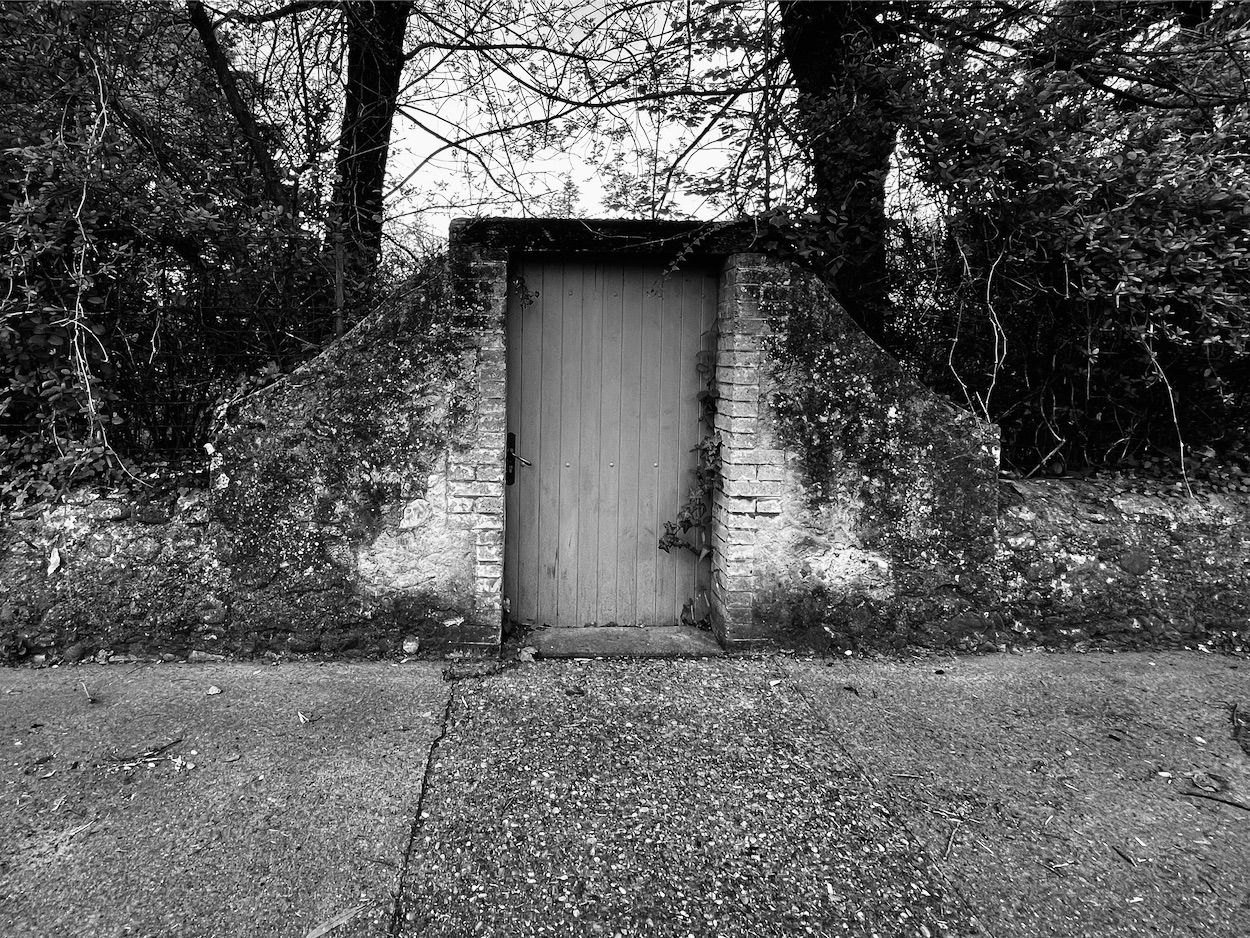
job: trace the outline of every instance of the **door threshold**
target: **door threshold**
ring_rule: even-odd
[[[723,656],[723,651],[711,633],[687,626],[651,627],[594,627],[548,628],[532,632],[528,638],[541,657],[552,658],[637,657],[680,658]]]

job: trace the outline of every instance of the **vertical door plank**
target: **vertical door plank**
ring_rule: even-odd
[[[559,527],[561,466],[560,453],[563,338],[562,305],[563,290],[557,266],[546,263],[540,265],[542,290],[538,305],[541,314],[542,334],[540,359],[540,422],[538,451],[534,459],[539,481],[537,524],[538,530],[538,575],[537,584],[538,624],[554,624],[557,610],[557,571],[560,558]]]
[[[600,440],[602,428],[600,416],[603,381],[602,366],[603,264],[582,263],[581,268],[582,291],[581,312],[581,362],[580,405],[582,414],[577,465],[578,505],[576,619],[579,624],[601,624],[598,606],[598,550],[601,507],[600,488]]]
[[[698,369],[704,318],[703,300],[707,274],[697,270],[690,274],[683,285],[681,319],[681,368],[677,397],[680,402],[678,417],[679,435],[686,449],[677,465],[675,486],[679,494],[680,505],[684,506],[697,484],[696,469],[699,457],[694,448],[710,429],[700,424],[701,407],[697,395],[706,388]],[[684,550],[677,562],[677,613],[680,617],[681,606],[699,591],[696,576],[697,554]],[[697,551],[704,545],[700,529],[691,529],[686,538]]]
[[[518,433],[523,391],[522,383],[524,376],[521,354],[522,318],[520,285],[510,278],[508,290],[505,323],[506,362],[505,420],[507,433]],[[515,486],[505,488],[504,511],[504,547],[503,594],[513,617],[520,619],[518,582],[519,572],[519,549],[520,526],[518,522],[519,502]]]
[[[663,536],[665,522],[675,522],[682,501],[678,489],[679,468],[688,458],[687,433],[683,433],[678,421],[681,404],[681,375],[688,367],[682,356],[682,318],[689,275],[685,270],[673,273],[664,286],[660,316],[657,354],[660,360],[658,423],[658,468],[656,474],[656,537]],[[655,588],[657,622],[666,623],[675,620],[675,608],[679,610],[676,574],[685,550],[674,548],[666,552],[658,552]]]
[[[560,275],[563,286],[561,294],[562,348],[559,460],[560,486],[558,513],[559,546],[556,623],[559,627],[584,625],[577,617],[577,579],[579,571],[578,529],[579,525],[578,483],[580,443],[584,430],[581,405],[582,351],[581,333],[583,298],[581,278],[586,265],[574,261],[560,264]]]
[[[542,267],[529,262],[521,267],[522,287],[534,297],[519,302],[518,317],[519,339],[517,351],[520,362],[517,375],[509,374],[510,388],[517,388],[510,406],[517,406],[517,452],[534,463],[531,468],[517,463],[514,487],[507,494],[515,504],[516,527],[516,554],[511,565],[517,569],[517,590],[513,614],[522,621],[532,622],[538,614],[538,598],[542,552],[541,541],[540,456],[542,445],[543,318],[541,305],[545,286]]]
[[[599,471],[600,475],[599,528],[596,556],[598,585],[598,622],[602,624],[621,622],[618,593],[618,555],[621,537],[619,507],[620,468],[625,454],[621,446],[623,294],[625,271],[620,265],[604,265],[602,298],[601,371]]]
[[[642,409],[642,325],[643,285],[637,267],[630,265],[625,268],[623,277],[622,304],[621,385],[619,484],[618,495],[617,610],[620,624],[636,624],[640,621],[637,603],[637,575],[639,560],[640,424]]]
[[[665,290],[669,285],[661,279],[662,269],[656,265],[647,265],[640,270],[643,296],[640,327],[641,394],[640,443],[638,453],[639,468],[637,606],[638,622],[652,625],[656,620],[656,574],[659,551],[658,538],[662,525],[657,524],[657,491],[659,476],[659,453],[660,445],[659,422],[661,370],[661,317]]]
[[[705,353],[710,363],[716,354],[716,322],[718,311],[718,278],[710,272],[703,278],[700,291],[701,317],[697,343],[699,352]],[[710,555],[696,565],[693,574],[697,590],[699,582],[710,587],[711,579],[711,559]],[[693,403],[692,425],[700,428],[696,431],[700,438],[705,433],[711,432],[713,428],[699,424],[700,408],[697,399]],[[696,393],[705,388],[706,376],[700,375],[695,370]],[[704,546],[712,547],[709,539]]]

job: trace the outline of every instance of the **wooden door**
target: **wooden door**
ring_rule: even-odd
[[[695,482],[696,446],[703,434],[698,396],[706,379],[698,372],[699,351],[714,351],[717,278],[704,269],[666,273],[662,263],[533,258],[522,262],[512,276],[508,309],[508,431],[515,435],[515,452],[533,465],[515,462],[514,484],[506,487],[504,590],[514,621],[555,626],[677,624],[684,604],[699,591],[696,557],[687,549],[659,550],[665,522],[674,520]]]

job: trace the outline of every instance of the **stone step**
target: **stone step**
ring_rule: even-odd
[[[718,657],[725,654],[711,633],[686,626],[666,627],[607,627],[547,628],[531,632],[528,642],[538,649],[540,657],[554,658],[637,657],[685,658],[696,657]]]

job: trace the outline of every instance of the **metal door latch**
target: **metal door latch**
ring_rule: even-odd
[[[514,485],[516,464],[518,462],[527,467],[531,467],[532,463],[527,459],[519,455],[516,451],[516,433],[507,433],[507,440],[505,475],[505,485]]]

